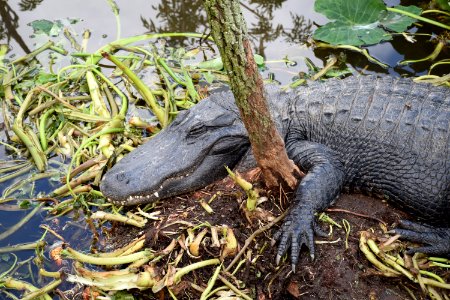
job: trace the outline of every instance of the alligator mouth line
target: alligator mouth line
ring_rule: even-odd
[[[191,175],[191,170],[195,169],[195,166],[199,165],[194,163],[194,167],[190,167],[188,172],[183,175],[169,175],[165,178],[159,182],[160,187],[152,192],[149,192],[143,195],[131,195],[121,200],[114,199],[108,198],[108,201],[122,205],[126,206],[131,205],[137,204],[137,200],[139,203],[143,203],[147,200],[155,200],[159,199],[159,192],[165,187],[163,186],[172,181],[180,179],[187,176]],[[172,196],[171,193],[164,198]],[[199,161],[200,164],[204,159]],[[179,173],[181,172],[176,172]]]
[[[125,198],[120,200],[108,198],[109,201],[115,203],[126,206],[145,203],[147,199],[149,201],[153,200],[162,199],[164,198],[159,198],[159,193],[164,187],[164,186],[173,181],[178,180],[191,175],[204,161],[209,155],[216,142],[207,149],[205,155],[199,155],[199,157],[192,165],[192,166],[184,170],[178,171],[172,175],[168,175],[160,181],[158,188],[143,195],[131,195]],[[171,193],[163,197],[166,198],[176,195],[178,193]],[[245,137],[244,135],[240,137]],[[234,148],[233,146],[229,148]]]

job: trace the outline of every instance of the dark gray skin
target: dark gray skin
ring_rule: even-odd
[[[314,83],[295,91],[285,93],[273,88],[267,88],[268,101],[279,131],[284,138],[288,155],[306,174],[299,185],[290,211],[276,237],[279,241],[277,263],[290,247],[293,269],[297,263],[302,245],[306,245],[314,258],[313,232],[320,233],[315,223],[314,214],[327,208],[335,201],[343,189],[381,197],[404,209],[426,223],[434,226],[405,222],[400,224],[403,228],[394,231],[411,240],[424,243],[423,247],[411,249],[410,253],[421,252],[437,255],[450,255],[450,90],[412,82],[406,79],[368,77],[353,77],[343,80],[330,80],[325,83]],[[113,202],[120,205],[138,205],[188,192],[205,186],[225,176],[224,165],[235,166],[249,150],[250,145],[231,93],[221,93],[204,100],[189,111],[182,112],[173,123],[154,138],[128,155],[106,173],[100,187],[104,195]]]

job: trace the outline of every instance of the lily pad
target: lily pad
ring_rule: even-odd
[[[68,19],[58,20],[52,21],[43,19],[30,22],[32,23],[27,24],[32,27],[35,34],[43,34],[54,37],[58,36],[64,27],[73,24],[77,23],[80,19],[74,19],[66,18]]]
[[[316,30],[314,34],[314,38],[335,45],[353,45],[357,46],[374,44],[393,38],[386,29],[397,32],[402,32],[415,21],[413,18],[387,11],[384,3],[380,0],[355,0],[351,1],[345,0],[316,0],[315,5],[315,10],[320,13],[324,14],[328,18],[335,21],[326,24]],[[413,6],[397,6],[396,8],[416,14],[420,14],[420,8]]]
[[[35,34],[39,34],[43,33],[49,35],[52,30],[53,26],[54,26],[54,22],[47,20],[41,19],[43,20],[38,20],[32,21],[29,25],[32,27]]]
[[[380,20],[381,25],[386,28],[392,31],[397,32],[402,32],[406,30],[412,23],[416,21],[416,19],[403,15],[398,14],[393,12],[383,11]],[[414,6],[403,6],[399,5],[394,8],[415,14],[420,16],[421,12],[421,8]]]

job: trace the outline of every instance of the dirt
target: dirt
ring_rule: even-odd
[[[246,288],[253,290],[256,299],[371,299],[384,300],[411,299],[405,287],[411,290],[418,299],[426,299],[422,295],[419,287],[405,279],[397,279],[381,277],[359,249],[359,231],[364,230],[373,230],[377,235],[382,235],[382,228],[378,219],[386,223],[390,229],[402,218],[409,218],[403,212],[378,199],[358,194],[343,194],[331,208],[336,209],[344,209],[348,212],[326,212],[332,219],[342,224],[342,219],[346,219],[351,224],[351,231],[348,240],[348,249],[344,248],[345,231],[334,226],[333,235],[329,239],[317,238],[317,241],[333,241],[340,239],[337,243],[317,244],[315,260],[311,261],[307,249],[302,249],[302,255],[295,274],[291,270],[288,258],[277,267],[275,263],[276,247],[271,245],[273,233],[279,228],[279,224],[261,234],[251,244],[252,260],[257,254],[261,254],[253,265],[248,261],[241,266],[235,277],[244,282]],[[207,222],[212,225],[220,225],[224,224],[233,229],[241,247],[249,236],[261,226],[257,220],[250,224],[240,207],[244,194],[227,179],[192,194],[165,200],[155,209],[161,211],[161,221],[154,223],[145,229],[148,244],[154,249],[162,249],[170,243],[170,238],[176,238],[180,233],[179,224],[164,228],[164,226],[177,220],[183,220],[197,224]],[[187,275],[178,288],[173,288],[179,299],[199,299],[200,293],[189,287],[191,282],[204,287],[216,267],[211,267],[198,270]],[[267,195],[270,201],[263,203],[260,207],[276,216],[280,215],[280,208],[287,209],[292,194],[272,193]],[[127,226],[115,228],[111,237],[118,247],[142,233]],[[198,204],[201,198],[208,200],[217,192],[221,192],[210,205],[215,213],[209,214]],[[201,260],[219,256],[217,251],[204,245],[201,251]],[[178,266],[196,262],[196,259],[188,259],[186,254]],[[155,297],[159,299],[170,298],[168,294],[160,293]],[[224,266],[228,265],[232,259],[226,259]],[[350,212],[358,213],[366,216],[356,216]],[[144,299],[152,299],[147,292]],[[328,224],[322,224],[323,229],[327,230]]]

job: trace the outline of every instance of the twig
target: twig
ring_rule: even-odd
[[[228,272],[244,253],[250,244],[256,237],[256,236],[265,231],[269,229],[274,225],[283,219],[287,215],[288,211],[286,209],[286,211],[276,218],[271,222],[257,230],[248,238],[247,238],[243,247],[242,248],[232,261],[225,270],[226,271]]]
[[[218,274],[219,279],[229,288],[234,292],[240,297],[246,300],[250,300],[253,298],[251,298],[245,294],[237,288],[225,278],[223,276],[219,275]]]
[[[361,217],[375,220],[381,223],[385,226],[387,226],[387,223],[378,218],[362,214],[358,213],[343,209],[335,208],[329,208],[325,210],[328,212],[340,212],[349,214]]]
[[[51,96],[58,101],[64,106],[72,110],[78,111],[80,110],[76,107],[67,102],[63,99],[51,91],[46,88],[47,87],[41,86],[39,86],[36,88],[46,93]]]

